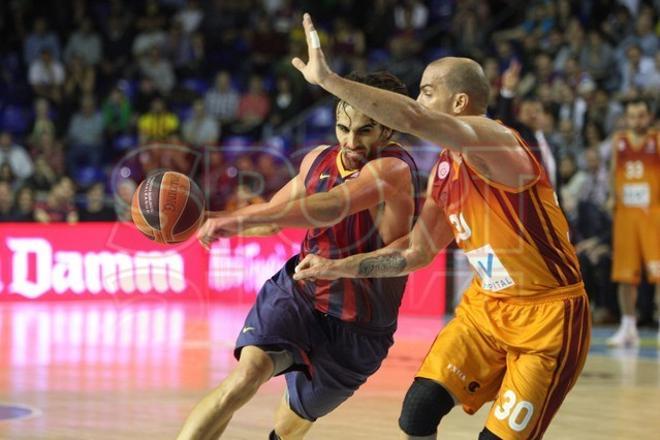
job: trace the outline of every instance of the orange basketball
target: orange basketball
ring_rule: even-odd
[[[132,199],[131,213],[133,221],[139,231],[149,238],[160,243],[172,244],[184,241],[197,231],[204,219],[204,197],[199,187],[188,176],[174,171],[160,170],[148,176],[137,188]]]

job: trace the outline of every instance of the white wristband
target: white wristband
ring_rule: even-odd
[[[310,36],[311,46],[313,49],[317,49],[321,48],[320,41],[317,31],[313,30],[315,31],[310,32]]]

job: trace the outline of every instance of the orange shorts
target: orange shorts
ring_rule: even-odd
[[[641,281],[642,265],[644,263],[648,281],[654,283],[660,283],[660,208],[656,207],[650,209],[634,208],[617,208],[614,214],[613,229],[613,256],[612,281],[621,282],[637,285]]]
[[[499,299],[480,293],[474,286],[468,289],[456,311],[456,315],[438,335],[416,376],[426,378],[441,383],[460,402],[467,413],[473,414],[486,402],[495,400],[485,425],[488,429],[504,440],[541,438],[565,397],[574,384],[584,365],[590,341],[590,314],[587,296],[581,284],[543,297]]]

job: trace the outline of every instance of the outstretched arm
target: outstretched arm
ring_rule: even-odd
[[[335,187],[330,191],[282,201],[275,199],[268,203],[253,205],[232,215],[209,220],[199,232],[198,237],[203,245],[207,246],[217,238],[236,234],[243,230],[264,225],[274,225],[280,227],[296,227],[313,228],[330,226],[339,222],[349,215],[372,207],[405,194],[411,196],[411,174],[407,163],[395,158],[381,158],[369,162],[363,167],[359,176]]]
[[[319,85],[327,91],[382,124],[396,130],[412,134],[462,154],[473,167],[492,180],[510,187],[519,187],[538,177],[538,172],[531,159],[521,146],[510,129],[488,118],[481,116],[465,116],[457,117],[431,109],[408,97],[395,93],[345,79],[332,72],[326,62],[310,15],[305,13],[303,23],[307,38],[309,60],[306,64],[300,58],[293,58],[292,63],[303,75],[308,82]]]
[[[436,167],[434,167],[428,184],[426,201],[422,209],[421,215],[410,234],[374,252],[353,255],[344,259],[334,260],[327,259],[313,255],[307,255],[296,268],[295,279],[322,279],[396,277],[410,273],[431,263],[436,254],[447,246],[453,239],[452,229],[446,218],[444,211],[431,197],[432,185]]]

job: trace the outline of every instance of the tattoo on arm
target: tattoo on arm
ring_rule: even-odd
[[[393,252],[393,253],[376,257],[367,258],[360,262],[358,268],[358,275],[368,277],[384,277],[401,275],[407,264],[406,258],[402,256],[400,252]]]

